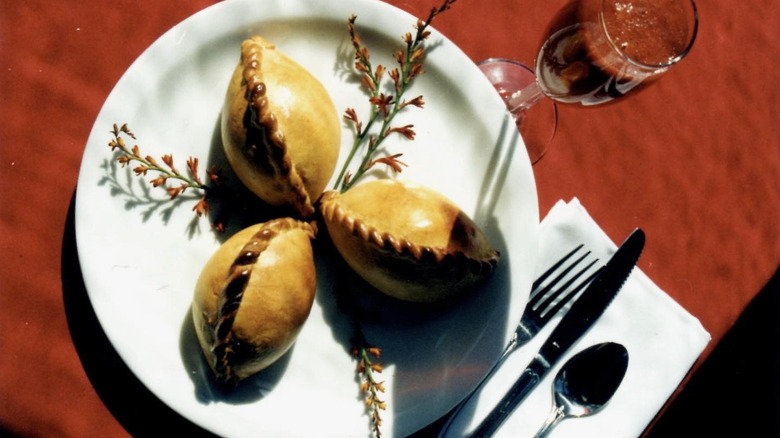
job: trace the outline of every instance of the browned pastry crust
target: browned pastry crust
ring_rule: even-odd
[[[288,218],[282,218],[249,227],[230,238],[215,252],[204,267],[196,284],[192,313],[197,336],[208,363],[221,383],[233,384],[265,368],[277,360],[291,347],[308,316],[314,300],[316,282],[311,243],[316,231],[311,224]]]
[[[290,207],[304,218],[314,212],[313,203],[321,194],[334,171],[340,146],[341,125],[335,107],[323,85],[308,71],[278,50],[262,37],[255,36],[242,42],[240,63],[236,68],[230,82],[222,115],[222,134],[223,144],[229,163],[243,183],[260,198],[273,205]]]
[[[334,244],[347,263],[370,284],[387,294],[406,301],[425,302],[439,301],[456,296],[488,276],[499,261],[499,253],[491,248],[484,234],[471,219],[448,199],[428,188],[398,182],[394,180],[378,180],[357,185],[343,194],[332,191],[325,192],[321,199],[321,214]]]

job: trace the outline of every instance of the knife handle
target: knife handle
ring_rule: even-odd
[[[479,438],[491,436],[504,422],[531,391],[541,381],[549,367],[545,367],[538,357],[531,362],[531,363],[522,373],[507,393],[490,413],[480,424],[475,431],[468,436],[471,438]]]

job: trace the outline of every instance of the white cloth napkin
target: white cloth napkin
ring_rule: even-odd
[[[659,288],[637,267],[608,309],[596,323],[567,353],[506,421],[497,433],[496,437],[531,437],[538,431],[553,406],[552,385],[555,375],[568,358],[591,345],[609,341],[623,344],[629,352],[629,365],[623,382],[607,406],[600,412],[592,416],[564,420],[551,432],[550,437],[635,437],[641,434],[680,383],[710,339],[710,335],[697,320]],[[541,223],[539,263],[536,270],[538,275],[579,243],[583,243],[604,263],[618,248],[600,228],[576,198],[567,203],[559,201]],[[453,422],[445,436],[457,437],[474,430],[498,402],[536,353],[559,320],[560,316],[551,321],[532,341],[513,353]],[[653,236],[647,235],[648,242],[652,242]]]

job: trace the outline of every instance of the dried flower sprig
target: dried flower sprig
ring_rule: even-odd
[[[365,395],[365,400],[366,408],[372,424],[372,431],[377,438],[381,438],[381,427],[382,423],[381,412],[385,410],[387,406],[385,401],[380,398],[380,394],[385,392],[384,381],[377,381],[375,373],[381,373],[383,369],[381,362],[377,361],[381,354],[381,349],[377,347],[368,345],[363,337],[360,336],[361,340],[357,341],[352,351],[358,362],[357,369],[361,382],[360,386],[361,390]]]
[[[203,182],[198,173],[199,160],[195,157],[189,157],[186,162],[187,174],[180,172],[175,166],[173,156],[169,154],[161,156],[162,165],[151,155],[142,155],[138,144],[128,148],[124,135],[135,140],[135,135],[125,123],[120,126],[115,123],[111,131],[114,137],[108,144],[112,151],[118,152],[117,162],[123,167],[137,163],[132,169],[136,176],[146,176],[149,171],[157,172],[157,176],[149,181],[153,187],[163,187],[172,201],[188,189],[200,190],[204,193],[192,209],[198,216],[207,215],[210,209],[208,193],[212,188],[219,185],[219,175],[213,167],[206,172],[208,184]],[[175,180],[178,185],[170,185],[169,182]]]
[[[200,197],[194,192],[178,196],[174,201],[154,196],[151,192],[152,187],[142,180],[137,181],[140,190],[136,190],[133,171],[127,168],[123,180],[118,172],[119,165],[115,159],[105,159],[101,167],[105,172],[98,185],[109,187],[112,196],[122,196],[125,200],[124,205],[126,209],[142,209],[141,215],[144,221],[149,220],[153,214],[158,213],[164,223],[168,223],[174,211],[183,203],[189,201],[197,201]],[[198,216],[194,216],[193,220],[188,227],[188,231],[191,236],[198,231],[197,224]]]
[[[444,0],[440,6],[432,8],[426,20],[417,20],[415,27],[416,33],[407,32],[403,37],[407,49],[396,51],[393,56],[399,66],[387,72],[392,84],[392,94],[383,93],[383,81],[387,68],[380,64],[374,67],[371,62],[369,49],[363,45],[355,29],[356,15],[351,15],[348,20],[348,28],[354,51],[354,68],[361,76],[360,84],[369,94],[370,111],[364,123],[353,108],[347,108],[344,115],[345,119],[352,123],[355,130],[355,138],[344,164],[336,180],[335,188],[343,193],[356,183],[362,176],[377,164],[385,164],[398,174],[407,164],[400,160],[401,153],[374,158],[382,143],[392,134],[397,134],[409,140],[414,140],[416,135],[413,124],[398,126],[393,124],[394,117],[408,107],[423,108],[425,103],[422,94],[407,100],[404,96],[414,79],[423,73],[425,49],[424,43],[431,33],[428,29],[438,15],[450,8],[456,0]],[[383,368],[379,360],[381,349],[368,343],[359,324],[355,318],[355,334],[352,351],[358,362],[357,367],[361,391],[364,395],[372,431],[377,438],[381,436],[381,411],[386,410],[387,404],[379,395],[385,391],[384,382],[377,381],[375,373],[381,373]],[[363,157],[353,176],[349,169],[351,162],[362,147],[366,147]],[[376,123],[381,123],[377,131],[373,128]]]
[[[396,172],[400,172],[406,164],[398,159],[403,154],[396,154],[376,159],[374,157],[384,140],[394,133],[402,136],[409,140],[415,140],[414,125],[393,126],[394,117],[407,107],[423,108],[425,102],[422,95],[406,100],[404,96],[413,80],[424,72],[423,63],[425,52],[424,41],[432,34],[428,29],[437,15],[449,9],[456,0],[445,0],[441,6],[432,8],[426,20],[418,20],[415,26],[415,34],[408,32],[402,37],[407,46],[405,50],[398,49],[393,56],[398,65],[387,73],[393,84],[391,94],[385,94],[382,87],[384,76],[387,71],[386,67],[380,64],[374,67],[371,62],[369,49],[363,45],[355,29],[356,15],[349,16],[348,27],[355,54],[355,68],[361,76],[361,85],[369,92],[370,112],[364,124],[352,107],[345,110],[345,118],[352,123],[355,129],[355,137],[349,153],[336,181],[336,189],[345,192],[376,164],[386,164]],[[364,144],[365,152],[361,162],[353,174],[349,169],[351,161]],[[377,132],[371,131],[376,123],[382,123]]]

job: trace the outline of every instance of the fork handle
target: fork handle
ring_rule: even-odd
[[[508,392],[472,434],[468,438],[480,437],[488,437],[494,434],[515,409],[536,386],[542,379],[549,368],[541,361],[534,359],[524,371]]]
[[[450,427],[463,409],[474,396],[476,394],[481,390],[484,385],[493,375],[509,356],[518,346],[518,345],[514,338],[507,345],[499,358],[488,372],[479,383],[451,412],[447,421],[438,433],[438,437],[441,438],[445,437]]]

